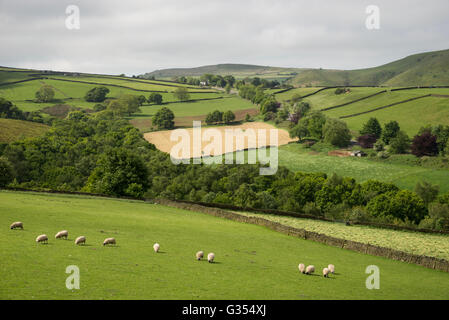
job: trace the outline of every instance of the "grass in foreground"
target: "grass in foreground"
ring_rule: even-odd
[[[418,266],[362,254],[284,235],[259,226],[234,222],[208,215],[140,202],[77,196],[11,192],[1,191],[0,196],[0,289],[0,299],[291,299],[449,299],[449,274]],[[321,269],[329,263],[335,264],[337,274],[328,279],[318,276],[300,275],[296,267],[300,262],[316,265],[318,275]],[[80,290],[68,290],[65,286],[66,277],[65,268],[70,265],[77,265],[80,269]],[[367,290],[365,269],[369,265],[377,265],[380,269],[380,290]],[[216,253],[216,263],[211,264],[193,259],[197,250]],[[46,233],[50,238],[48,246],[35,244],[36,235]],[[116,237],[118,246],[104,248],[101,244],[105,237]],[[63,229],[69,230],[69,240],[54,240],[54,234]],[[72,241],[79,235],[87,236],[87,245],[76,247]],[[24,222],[25,230],[9,230],[9,224],[17,220]],[[161,253],[155,254],[151,248],[156,241],[161,244]]]

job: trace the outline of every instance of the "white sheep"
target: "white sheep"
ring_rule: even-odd
[[[159,251],[160,247],[161,246],[157,243],[156,242],[153,246],[154,251],[157,253]]]
[[[23,231],[23,223],[21,222],[15,222],[11,224],[10,229],[12,229],[21,228]]]
[[[305,273],[305,274],[309,275],[313,273],[314,273],[315,269],[316,268],[312,265],[308,265],[310,266],[307,266]]]
[[[85,244],[86,242],[86,237],[84,236],[80,236],[76,238],[75,243],[76,245]]]
[[[301,263],[300,263],[298,267],[298,268],[301,273],[305,273],[305,265]]]
[[[324,268],[323,271],[323,276],[325,277],[329,277],[329,272],[331,271],[327,268]]]
[[[213,263],[215,257],[214,253],[209,253],[207,257],[209,263]]]
[[[328,267],[330,273],[334,274],[335,272],[335,266],[333,264],[329,264]]]
[[[202,251],[198,251],[196,254],[196,258],[197,260],[201,260],[203,258],[204,254],[204,252]]]
[[[64,238],[67,240],[68,236],[68,231],[66,230],[64,230],[59,232],[55,235],[55,239]]]
[[[111,244],[116,244],[116,242],[115,238],[106,238],[103,243],[103,246]]]
[[[48,243],[48,238],[45,234],[41,234],[43,235],[39,235],[36,239],[36,242],[39,243],[43,242],[44,243]]]

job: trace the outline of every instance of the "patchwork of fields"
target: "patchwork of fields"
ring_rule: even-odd
[[[259,226],[240,223],[199,213],[134,201],[78,196],[0,191],[0,260],[0,299],[232,299],[449,299],[448,291],[449,277],[447,273],[379,257],[362,254],[284,235]],[[371,264],[380,268],[381,282],[380,290],[367,290],[365,286],[366,276],[365,270]],[[68,265],[77,265],[80,270],[80,290],[68,290],[65,285],[68,276],[65,272]],[[317,276],[302,276],[297,268],[299,262],[316,265]],[[216,253],[216,263],[195,260],[195,253],[199,250]],[[336,274],[327,279],[319,275],[321,269],[330,263],[336,265]],[[63,229],[69,230],[69,240],[54,240],[54,234]],[[50,237],[47,245],[36,244],[35,237],[43,232]],[[102,247],[102,240],[111,236],[117,239],[117,246]],[[24,223],[24,230],[9,230],[10,222],[19,220]],[[87,236],[86,246],[75,246],[74,239],[80,235]],[[154,253],[152,247],[156,241],[161,245],[161,253]]]

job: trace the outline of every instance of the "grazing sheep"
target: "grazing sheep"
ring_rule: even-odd
[[[48,238],[45,234],[41,234],[43,235],[39,235],[36,239],[36,242],[39,243],[43,242],[44,243],[48,243]]]
[[[207,257],[209,263],[213,263],[215,257],[214,253],[209,253]]]
[[[105,245],[113,244],[116,244],[116,242],[115,238],[106,238],[103,243],[103,247]]]
[[[153,246],[154,251],[157,253],[159,251],[160,247],[161,246],[157,243],[156,242]]]
[[[23,230],[23,223],[21,222],[15,222],[11,224],[10,229],[14,229],[19,228]]]
[[[84,236],[80,236],[76,238],[75,243],[76,245],[85,244],[86,242],[86,237]]]
[[[302,264],[299,264],[298,268],[300,272],[304,274],[305,272],[305,265],[301,263]]]
[[[324,268],[323,271],[323,276],[325,277],[329,277],[329,272],[331,271],[327,268]]]
[[[305,273],[305,274],[309,275],[313,273],[314,273],[315,269],[316,268],[312,265],[308,265],[310,266],[307,266]]]
[[[330,273],[334,274],[335,272],[335,268],[333,264],[329,264],[328,267]]]
[[[204,256],[204,252],[202,251],[200,251],[196,253],[196,258],[197,260],[201,260],[203,257]]]
[[[56,239],[63,238],[65,238],[67,241],[68,237],[68,232],[67,230],[63,230],[63,231],[58,232],[55,236]]]

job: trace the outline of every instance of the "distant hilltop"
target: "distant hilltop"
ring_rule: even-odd
[[[436,86],[449,85],[449,50],[442,50],[412,55],[402,59],[380,66],[371,68],[354,70],[341,70],[294,68],[288,68],[242,64],[221,64],[204,66],[193,68],[177,68],[157,70],[141,76],[145,78],[167,79],[184,76],[197,77],[207,73],[212,74],[229,75],[231,74],[238,78],[251,77],[257,77],[282,80],[289,84],[297,86],[378,86],[382,85],[389,86]]]

